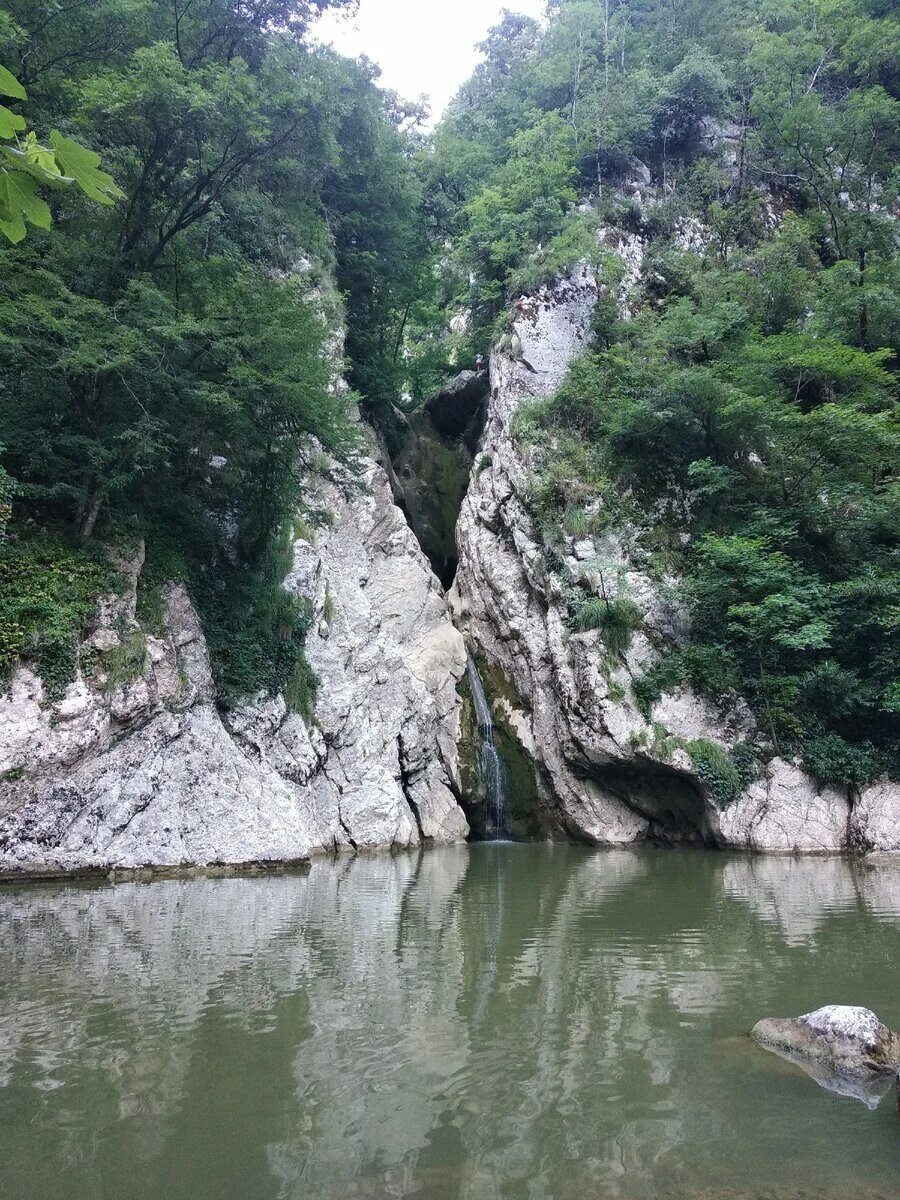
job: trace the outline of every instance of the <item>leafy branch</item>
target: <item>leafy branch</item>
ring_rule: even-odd
[[[35,133],[27,129],[25,118],[0,103],[0,231],[10,242],[19,243],[26,235],[26,221],[40,228],[49,229],[51,225],[51,209],[41,194],[42,188],[61,189],[75,184],[92,201],[109,206],[124,195],[109,174],[100,170],[100,156],[54,130],[50,132],[49,146],[39,142]],[[18,100],[27,100],[27,94],[23,86],[5,67],[0,66],[0,95]]]

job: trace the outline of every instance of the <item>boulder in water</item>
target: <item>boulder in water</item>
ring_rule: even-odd
[[[771,1018],[762,1020],[752,1029],[752,1036],[766,1048],[815,1063],[839,1075],[852,1076],[900,1071],[900,1034],[888,1029],[870,1009],[855,1006],[829,1005],[795,1018]]]

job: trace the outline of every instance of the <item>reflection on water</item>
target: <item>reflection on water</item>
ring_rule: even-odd
[[[860,1101],[872,1110],[876,1109],[888,1094],[896,1090],[897,1082],[895,1073],[866,1071],[858,1074],[836,1071],[829,1066],[790,1050],[773,1045],[763,1045],[764,1049],[797,1066],[825,1089]]]
[[[415,1197],[419,1200],[646,1200],[653,1198],[871,1200],[896,1196],[900,1165],[894,1103],[869,1111],[855,1100],[822,1091],[803,1071],[754,1045],[744,1034],[763,1015],[794,1015],[828,1002],[866,1004],[900,1028],[896,975],[900,937],[900,865],[853,865],[841,860],[744,859],[694,852],[593,852],[572,847],[487,845],[314,866],[308,875],[97,886],[34,885],[0,888],[0,1196],[18,1198],[224,1200]]]

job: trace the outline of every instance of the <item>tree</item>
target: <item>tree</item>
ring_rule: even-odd
[[[39,125],[56,130],[44,148],[13,117],[21,152],[38,187],[76,183],[122,201],[101,209],[67,202],[50,230],[45,208],[28,208],[39,226],[25,244],[0,255],[0,429],[10,474],[17,479],[13,543],[26,580],[52,575],[52,560],[98,554],[97,544],[140,533],[147,545],[147,584],[176,576],[186,581],[203,616],[223,700],[259,688],[282,689],[296,705],[308,704],[312,678],[303,661],[304,613],[283,589],[285,539],[309,504],[307,482],[336,458],[352,468],[359,441],[352,394],[338,384],[343,299],[333,283],[337,259],[343,279],[361,280],[376,304],[357,304],[355,356],[382,333],[393,354],[418,267],[410,252],[418,195],[403,127],[410,117],[375,87],[369,71],[305,43],[306,25],[326,5],[318,0],[146,4],[123,0],[78,0],[61,7],[12,1],[15,23],[0,18],[0,47],[11,64],[17,55]],[[55,684],[65,686],[86,601],[66,628]],[[122,187],[115,188],[80,144],[98,147]],[[344,191],[331,178],[342,158],[353,163]],[[12,639],[16,653],[28,651],[32,631]],[[372,135],[354,144],[358,124]]]

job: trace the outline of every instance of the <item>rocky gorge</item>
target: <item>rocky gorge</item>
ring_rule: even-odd
[[[900,853],[900,784],[886,779],[859,788],[824,784],[769,744],[740,696],[720,705],[684,685],[664,693],[649,707],[638,704],[633,685],[685,631],[688,619],[677,598],[677,577],[649,573],[638,529],[626,523],[565,536],[563,552],[550,548],[532,513],[533,454],[516,425],[527,405],[554,396],[574,362],[592,344],[597,306],[610,301],[627,323],[651,282],[644,236],[600,222],[593,236],[618,267],[613,290],[584,259],[515,303],[485,371],[462,371],[414,412],[393,411],[399,427],[393,446],[362,421],[365,449],[354,472],[334,461],[307,483],[311,505],[328,519],[295,535],[284,588],[308,609],[307,657],[318,681],[313,713],[292,712],[283,695],[261,695],[227,709],[218,706],[201,622],[183,583],[166,584],[159,627],[146,629],[136,615],[144,547],[118,553],[121,589],[103,599],[78,651],[78,676],[61,698],[51,699],[31,666],[18,667],[0,701],[0,873],[7,875],[300,862],[315,854],[448,843],[490,835],[485,784],[477,752],[479,721],[469,679],[488,694],[513,836],[619,846],[649,841],[789,854]],[[574,631],[567,619],[572,587],[635,606],[637,622],[621,655],[608,655],[599,630]],[[753,744],[759,749],[751,776],[724,802],[703,757]],[[653,197],[648,170],[634,160],[619,185],[621,197],[641,207]],[[682,251],[706,247],[710,230],[688,219],[675,232]],[[126,679],[109,667],[118,654],[136,663]]]
[[[521,404],[553,393],[588,340],[600,287],[586,262],[515,305],[508,332],[492,354],[489,379],[465,373],[412,420],[393,463],[373,439],[360,478],[335,467],[315,498],[330,515],[329,525],[293,543],[293,565],[284,586],[311,606],[308,658],[319,680],[314,716],[307,720],[275,695],[220,712],[213,702],[209,662],[200,623],[182,584],[167,585],[161,628],[142,630],[134,609],[143,556],[139,547],[122,567],[124,591],[103,601],[79,652],[79,676],[56,703],[46,700],[40,678],[27,665],[18,667],[0,703],[0,869],[5,874],[54,874],[83,871],[301,861],[316,853],[461,841],[481,819],[469,703],[459,691],[469,652],[483,669],[512,782],[514,833],[620,846],[648,840],[788,853],[900,852],[900,787],[888,781],[853,790],[819,784],[796,763],[772,754],[739,796],[722,806],[689,751],[699,740],[727,750],[755,733],[747,708],[736,701],[727,712],[686,688],[661,697],[647,715],[640,711],[629,688],[685,620],[667,589],[649,577],[632,555],[629,529],[571,538],[561,569],[592,587],[614,587],[637,603],[642,620],[619,663],[606,659],[597,633],[567,629],[560,571],[552,572],[527,505],[528,455],[514,434]],[[103,668],[111,651],[136,641],[142,650],[136,677],[116,683]],[[634,246],[619,242],[626,266]]]
[[[896,1200],[900,1101],[900,318],[899,17],[884,0],[604,0],[522,0],[521,4],[403,5],[397,0],[262,0],[258,3],[0,0],[0,978],[0,1197],[4,1200],[601,1200]]]

